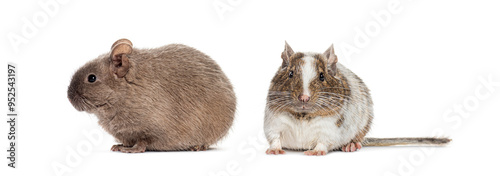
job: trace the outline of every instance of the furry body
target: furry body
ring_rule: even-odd
[[[195,49],[184,45],[173,44],[153,49],[132,49],[127,55],[130,67],[122,79],[108,69],[112,66],[110,60],[110,53],[104,54],[82,67],[75,73],[68,91],[68,97],[76,109],[85,111],[94,114],[98,117],[100,125],[118,141],[123,144],[114,146],[111,150],[138,152],[130,149],[134,147],[146,150],[202,150],[206,149],[226,135],[233,121],[236,107],[236,99],[230,82],[217,64],[206,55]],[[97,75],[98,81],[91,83],[83,81],[89,73]]]
[[[327,116],[313,116],[303,120],[299,118],[295,118],[293,114],[288,112],[274,112],[271,108],[267,107],[265,119],[265,129],[268,139],[279,139],[283,148],[298,150],[311,150],[318,147],[318,150],[330,150],[337,149],[351,142],[358,142],[362,141],[364,136],[368,130],[373,116],[373,110],[370,96],[366,87],[362,81],[348,69],[339,64],[338,70],[348,81],[349,88],[352,92],[349,96],[349,101],[344,101],[339,111]]]
[[[306,155],[323,155],[332,150],[341,150],[345,152],[352,152],[361,149],[362,145],[371,146],[403,145],[414,144],[440,145],[448,143],[451,139],[443,138],[364,138],[370,129],[373,116],[373,103],[368,88],[358,76],[338,62],[333,50],[333,45],[322,54],[318,53],[310,53],[294,52],[286,42],[282,55],[283,63],[271,82],[267,99],[264,123],[264,130],[270,146],[266,153],[271,154],[284,154],[283,149],[304,150]]]

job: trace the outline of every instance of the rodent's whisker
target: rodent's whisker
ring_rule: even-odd
[[[318,90],[331,89],[338,89],[351,90],[350,88],[338,87],[324,87],[326,88],[321,88]]]
[[[291,104],[291,102],[287,102],[287,103],[282,104],[278,106],[275,110],[272,111],[274,112],[279,112],[284,108],[290,104]]]
[[[341,103],[337,101],[332,101],[325,99],[318,99],[316,103],[319,105],[324,106],[329,109],[341,108],[345,108],[341,105]]]
[[[275,99],[267,102],[268,106],[269,105],[281,104],[282,102],[286,102],[286,99],[285,98],[281,98],[279,99]]]
[[[290,93],[290,91],[270,91],[267,93]]]
[[[344,98],[349,98],[350,100],[351,96],[348,96],[340,94],[327,92],[318,92],[318,93],[321,97],[322,94],[331,95],[332,95]]]
[[[317,108],[315,107],[319,107],[322,109],[320,110],[327,111],[328,108],[329,110],[329,106],[328,105],[323,103],[319,101],[318,100],[315,104],[315,106],[313,106],[313,109]]]
[[[268,99],[272,99],[270,100],[277,98],[285,97],[288,98],[292,96],[288,95],[270,95],[269,94]]]
[[[319,103],[321,104],[319,105],[323,105],[329,108],[331,108],[333,106],[339,106],[339,103],[336,101],[331,101],[323,99],[320,99],[316,101]]]
[[[281,93],[268,93],[268,96],[289,96],[292,94],[290,93],[285,92]]]
[[[285,102],[289,99],[285,98],[282,98],[280,99],[275,99],[267,102],[268,105],[281,104],[279,103]]]
[[[329,100],[331,99],[340,100],[347,100],[350,99],[346,97],[342,97],[328,96],[318,96],[318,98]]]
[[[320,94],[329,94],[333,95],[346,96],[352,96],[350,95],[345,95],[331,92],[317,92]]]
[[[323,98],[325,97],[321,97],[317,99],[320,100],[327,102],[331,104],[333,103],[337,105],[340,105],[341,102],[349,103],[350,101],[351,100],[339,98],[335,97],[331,97]]]

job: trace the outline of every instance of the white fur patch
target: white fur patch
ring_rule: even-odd
[[[279,119],[276,119],[285,127],[281,134],[281,143],[283,147],[291,149],[306,149],[308,150],[315,149],[318,143],[326,144],[325,148],[321,150],[330,150],[333,148],[332,144],[340,142],[343,143],[347,143],[349,139],[343,139],[342,133],[342,129],[335,125],[339,117],[329,117],[325,118],[321,117],[311,119],[310,121],[304,120],[305,121],[297,120],[289,115],[287,116],[279,116]]]
[[[303,94],[308,96],[310,97],[311,96],[311,92],[310,91],[309,86],[312,80],[317,76],[315,64],[315,58],[310,55],[305,55],[302,59],[304,60],[305,64],[301,67],[302,71],[303,90]]]

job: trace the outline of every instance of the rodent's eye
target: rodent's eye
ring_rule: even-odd
[[[290,71],[289,74],[289,78],[292,78],[293,76],[293,71]]]
[[[320,81],[324,81],[325,80],[324,75],[323,73],[320,73],[319,77]]]
[[[96,81],[97,77],[93,74],[92,74],[88,76],[88,82],[92,83]]]

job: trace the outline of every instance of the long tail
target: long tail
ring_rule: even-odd
[[[435,138],[431,137],[427,138],[422,138],[419,137],[415,138],[365,138],[363,142],[363,146],[383,146],[404,145],[423,145],[440,146],[448,144],[451,140],[452,139],[446,138]]]

